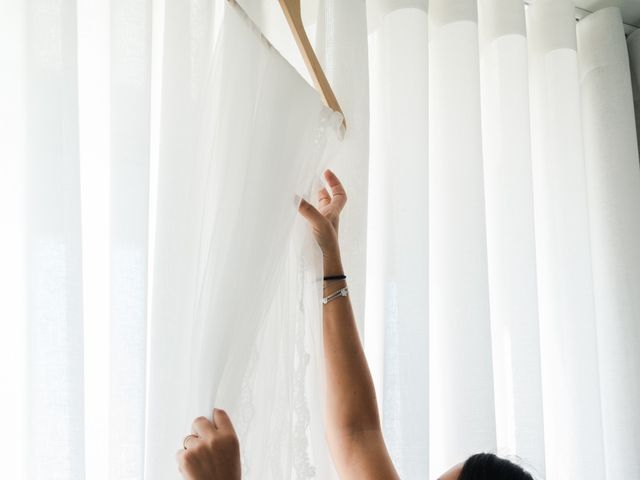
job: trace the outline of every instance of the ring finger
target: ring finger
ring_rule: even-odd
[[[186,451],[189,447],[194,445],[194,444],[198,439],[199,438],[197,434],[189,434],[184,438],[183,443],[183,447]]]

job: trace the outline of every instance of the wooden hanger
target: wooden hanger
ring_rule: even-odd
[[[316,88],[321,94],[324,104],[333,110],[339,112],[343,115],[343,124],[346,128],[346,121],[344,118],[344,114],[313,49],[306,33],[302,19],[300,0],[279,0],[279,1],[302,56]]]
[[[279,0],[280,4],[304,61],[314,83],[316,90],[318,90],[325,105],[333,110],[342,114],[343,118],[343,127],[346,128],[346,119],[337,99],[313,49],[306,33],[302,19],[300,0]],[[241,8],[237,1],[233,0],[228,0],[233,4]]]

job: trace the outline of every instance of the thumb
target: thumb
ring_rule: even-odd
[[[324,216],[312,205],[302,198],[299,208],[299,211],[302,216],[310,222],[313,226],[318,227],[326,220]]]

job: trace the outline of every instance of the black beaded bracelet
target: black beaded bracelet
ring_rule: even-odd
[[[344,280],[347,278],[346,275],[336,275],[334,276],[326,276],[324,277],[324,281]]]

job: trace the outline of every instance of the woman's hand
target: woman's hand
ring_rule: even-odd
[[[185,479],[190,480],[241,480],[241,468],[239,444],[238,439],[228,415],[223,410],[213,409],[213,422],[204,417],[198,417],[192,424],[192,434],[185,439],[184,444],[185,448],[177,452],[177,459],[180,471]]]
[[[332,171],[326,170],[324,175],[331,190],[331,194],[323,187],[318,193],[319,208],[317,209],[303,199],[298,210],[309,222],[312,228],[315,238],[323,253],[326,274],[340,274],[342,270],[338,239],[339,216],[347,201],[346,192],[340,181]]]

